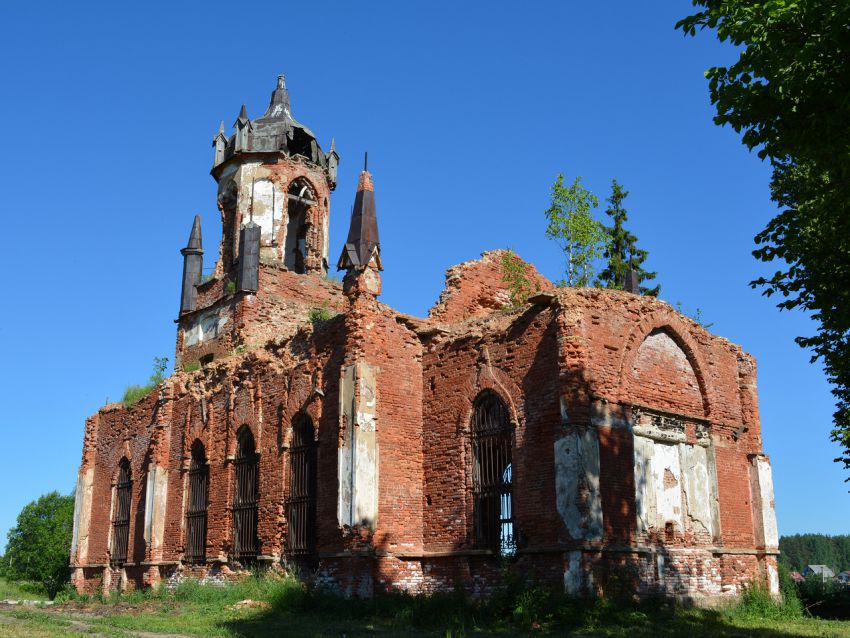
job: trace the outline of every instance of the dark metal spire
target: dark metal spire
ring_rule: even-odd
[[[187,245],[184,250],[202,250],[201,220],[200,215],[196,215],[192,227]]]
[[[291,118],[290,107],[290,99],[288,91],[285,85],[285,75],[278,75],[276,88],[272,93],[268,109],[259,119],[262,120],[287,118]]]
[[[200,215],[195,215],[187,246],[181,250],[184,260],[182,280],[180,313],[195,311],[197,302],[196,286],[201,283],[203,264],[203,255],[201,231],[201,220]]]
[[[348,236],[337,266],[338,270],[366,267],[374,260],[374,267],[381,271],[380,244],[377,221],[374,191],[371,174],[364,169],[360,175],[358,187],[353,208]]]
[[[234,127],[241,123],[243,125],[249,121],[247,113],[246,105],[243,103],[239,114],[235,123],[234,122]]]

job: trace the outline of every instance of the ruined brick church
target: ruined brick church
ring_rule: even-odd
[[[343,282],[328,278],[330,193],[335,189],[339,158],[333,143],[325,153],[310,130],[292,117],[289,94],[281,75],[265,114],[251,121],[244,106],[229,137],[221,127],[212,144],[223,234],[212,278],[202,278],[203,250],[200,217],[195,218],[184,255],[174,373],[135,405],[109,404],[87,419],[77,486],[71,561],[76,589],[90,592],[150,586],[186,578],[227,579],[257,566],[298,570],[314,582],[347,595],[366,596],[391,589],[425,593],[462,587],[484,595],[500,582],[505,560],[521,573],[579,596],[628,591],[703,600],[732,595],[754,579],[777,591],[777,536],[770,462],[762,450],[754,358],[655,298],[612,289],[556,288],[529,264],[524,268],[539,292],[513,308],[499,250],[449,269],[444,291],[425,319],[401,313],[380,302],[382,266],[374,181],[366,169],[360,174],[345,242],[334,251]]]

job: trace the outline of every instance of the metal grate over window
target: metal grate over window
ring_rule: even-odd
[[[187,563],[200,564],[205,563],[206,549],[209,469],[207,464],[204,445],[200,441],[196,441],[192,447],[189,474],[189,484],[188,505],[186,515],[186,545],[184,558]]]
[[[515,553],[514,523],[512,489],[512,430],[508,410],[502,399],[492,391],[485,391],[475,400],[472,429],[473,465],[473,515],[475,540],[478,547],[491,549],[503,555],[511,555]]]
[[[116,496],[113,522],[113,531],[111,553],[111,565],[121,565],[127,561],[129,534],[131,499],[132,495],[132,475],[129,461],[123,457],[119,465],[119,475],[116,487]]]
[[[290,453],[290,496],[288,512],[290,552],[295,555],[314,556],[316,548],[317,449],[313,424],[308,416],[301,414],[293,421],[293,438]]]
[[[235,462],[235,490],[232,510],[233,514],[233,528],[234,534],[233,557],[242,562],[251,562],[256,558],[258,551],[257,523],[258,469],[258,457],[256,453],[254,439],[249,429],[243,426],[237,437],[237,452]]]

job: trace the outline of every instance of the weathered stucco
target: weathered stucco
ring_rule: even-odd
[[[587,428],[581,431],[576,430],[563,436],[554,443],[554,454],[556,477],[557,509],[572,538],[578,540],[597,540],[602,537],[603,519],[600,497],[599,474],[600,476],[598,439],[595,429]]]
[[[359,526],[374,529],[377,522],[378,472],[378,450],[376,438],[376,372],[373,366],[361,363],[348,366],[344,369],[340,390],[340,410],[344,425],[344,441],[339,450],[339,495],[338,518],[340,525]]]

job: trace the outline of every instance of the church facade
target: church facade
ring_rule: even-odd
[[[325,153],[310,130],[292,117],[288,90],[281,75],[265,114],[252,121],[243,108],[229,137],[222,126],[212,145],[223,233],[213,276],[202,280],[204,254],[200,218],[196,218],[186,247],[177,331],[175,372],[135,405],[109,404],[87,419],[77,486],[71,561],[76,589],[87,592],[154,586],[187,577],[228,580],[255,566],[298,570],[320,585],[347,595],[368,596],[391,589],[425,593],[462,587],[481,596],[499,585],[506,561],[521,573],[579,596],[629,592],[704,600],[737,594],[748,581],[763,582],[777,593],[777,536],[770,463],[762,448],[754,359],[735,344],[710,333],[663,301],[623,291],[555,287],[527,263],[524,275],[537,291],[525,303],[513,304],[500,250],[449,269],[444,291],[425,319],[403,314],[380,302],[382,267],[373,176],[363,170],[354,198],[350,229],[335,265],[345,273],[341,283],[329,277],[328,219],[339,159],[333,145]]]

